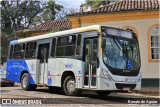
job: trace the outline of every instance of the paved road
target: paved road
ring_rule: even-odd
[[[135,104],[136,103],[141,103],[139,102],[143,100],[146,101],[151,101],[146,103],[157,103],[153,101],[155,101],[159,100],[159,96],[152,96],[139,94],[131,93],[113,93],[108,96],[104,97],[99,96],[94,92],[87,92],[89,91],[81,92],[83,93],[79,96],[66,96],[63,92],[59,93],[56,93],[50,92],[48,88],[46,87],[39,87],[34,91],[26,91],[22,90],[19,84],[17,84],[13,87],[3,86],[1,88],[1,98],[13,98],[17,100],[19,100],[15,98],[21,98],[22,100],[26,100],[26,97],[28,100],[33,99],[31,100],[36,99],[42,100],[42,102],[44,105],[45,106],[49,106],[52,102],[54,105],[55,106],[69,106],[71,105],[75,107],[75,103],[77,107],[82,105],[85,106],[104,106],[117,107],[122,106],[122,107],[130,105],[131,106],[136,106],[140,104],[133,105],[127,103],[130,102]],[[146,106],[146,104],[144,105],[141,104],[141,106]],[[46,104],[43,103],[48,103],[48,105]],[[156,106],[158,105],[153,105]],[[152,100],[153,102],[151,102]]]

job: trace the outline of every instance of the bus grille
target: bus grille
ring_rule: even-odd
[[[118,89],[122,89],[128,87],[126,88],[134,89],[136,86],[136,84],[127,84],[115,83],[115,84],[117,88]]]

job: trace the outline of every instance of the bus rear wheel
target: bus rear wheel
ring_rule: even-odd
[[[26,90],[27,91],[35,90],[37,86],[35,85],[29,84],[29,74],[28,73],[24,73],[22,76],[21,81],[21,85],[22,89]]]
[[[74,77],[70,76],[67,76],[64,81],[63,84],[63,89],[66,95],[67,95],[71,96],[78,95],[80,94],[80,90],[77,90],[76,87],[76,83]]]
[[[106,91],[96,91],[96,92],[99,96],[104,97],[110,94],[112,92]]]

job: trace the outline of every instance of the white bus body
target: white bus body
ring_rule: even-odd
[[[12,81],[21,83],[23,89],[28,90],[35,89],[37,85],[43,85],[47,86],[51,89],[55,89],[55,87],[62,87],[67,95],[75,95],[81,90],[87,89],[88,90],[95,90],[98,94],[103,95],[112,91],[119,90],[117,91],[128,90],[140,90],[141,86],[141,80],[142,74],[140,70],[140,56],[139,52],[138,41],[134,33],[127,31],[115,28],[105,27],[98,25],[91,26],[85,27],[53,33],[27,38],[16,40],[10,42],[8,58],[7,65],[7,74],[6,78]]]

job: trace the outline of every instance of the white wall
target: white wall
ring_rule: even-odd
[[[132,20],[116,21],[103,22],[95,23],[90,23],[82,24],[82,26],[86,26],[90,25],[97,24],[113,27],[116,27],[121,28],[125,26],[132,26],[138,31],[138,35],[140,47],[141,59],[141,69],[143,74],[143,78],[159,78],[159,71],[160,71],[159,67],[160,63],[156,62],[148,62],[148,45],[147,32],[152,25],[154,24],[158,24],[159,22],[159,18],[156,18],[152,19],[148,19]]]

